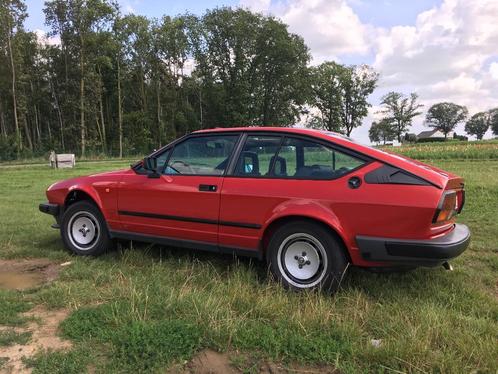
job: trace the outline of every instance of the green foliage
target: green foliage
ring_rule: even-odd
[[[25,4],[19,0],[6,0],[0,15],[3,19],[0,40],[0,50],[7,49],[7,41],[11,41],[13,63],[11,67],[9,53],[0,55],[0,91],[13,93],[0,96],[0,160],[7,160],[29,156],[40,156],[49,151],[95,154],[126,155],[149,152],[188,132],[202,128],[257,125],[292,125],[298,120],[308,99],[309,85],[308,73],[309,51],[302,38],[289,32],[286,25],[272,17],[267,17],[241,9],[221,8],[208,11],[201,18],[188,14],[154,19],[132,14],[120,17],[117,5],[113,0],[72,1],[52,0],[46,2],[44,11],[50,37],[60,38],[61,43],[54,45],[38,42],[35,33],[24,32]]]
[[[413,118],[421,114],[418,110],[424,106],[417,103],[418,95],[411,92],[410,97],[398,92],[390,92],[381,98],[381,104],[383,108],[380,112],[385,116],[384,119],[391,124],[392,129],[396,136],[398,141],[401,142],[402,134],[408,130],[412,123]]]
[[[356,66],[345,66],[332,62],[325,62],[318,66],[310,68],[311,72],[311,95],[310,104],[318,110],[319,115],[312,115],[308,123],[310,127],[322,129],[330,131],[342,132],[349,136],[353,129],[361,125],[361,121],[368,113],[368,109],[371,105],[367,101],[368,96],[373,92],[376,86],[378,75],[373,69],[366,65]]]
[[[429,143],[444,142],[449,140],[443,137],[431,137],[429,138],[422,138],[417,140],[417,143]]]
[[[115,364],[122,367],[129,372],[133,371],[144,373],[163,367],[165,367],[175,361],[189,359],[199,346],[200,340],[200,332],[196,327],[177,320],[166,320],[159,322],[150,322],[136,321],[131,323],[117,332],[113,338],[114,351],[113,352]]]
[[[498,108],[496,108],[489,111],[490,119],[490,127],[493,132],[494,135],[498,136]]]
[[[472,142],[452,140],[448,140],[440,137],[437,141],[431,142],[423,140],[419,140],[416,144],[404,145],[400,147],[383,147],[383,149],[387,149],[392,152],[401,154],[414,159],[433,160],[469,159],[476,160],[494,160],[498,159],[498,141],[494,140],[487,140],[476,142]]]
[[[393,141],[396,135],[393,128],[392,124],[387,119],[383,119],[378,122],[373,122],[369,130],[369,138],[371,142],[381,142],[386,143],[386,141]]]
[[[445,138],[449,132],[453,131],[457,124],[465,121],[468,115],[467,107],[448,102],[433,104],[429,109],[426,115],[426,122],[428,126],[440,131],[443,133]]]
[[[90,358],[85,351],[72,350],[68,352],[60,351],[39,351],[35,356],[28,359],[23,359],[24,364],[29,368],[32,368],[32,374],[78,374],[86,372],[87,366],[90,362]]]
[[[29,309],[30,305],[27,303],[19,299],[14,292],[6,291],[0,289],[0,325],[11,325],[15,326],[22,325],[26,322],[26,319],[18,314],[25,312]]]
[[[31,338],[31,332],[23,332],[19,333],[13,330],[4,330],[0,331],[0,347],[3,346],[8,346],[16,344],[21,344],[23,345],[28,343]]]
[[[478,140],[481,140],[488,129],[490,125],[490,113],[480,112],[473,115],[467,122],[465,126],[465,130],[468,134],[476,136]]]

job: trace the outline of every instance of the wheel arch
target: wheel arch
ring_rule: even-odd
[[[71,205],[79,201],[88,201],[92,203],[103,213],[103,211],[100,199],[97,194],[93,191],[89,191],[85,189],[81,188],[74,188],[69,190],[64,200],[64,210],[68,208]]]
[[[286,224],[297,221],[305,221],[316,224],[322,227],[332,234],[338,241],[342,245],[344,253],[351,264],[352,261],[349,249],[343,236],[340,232],[337,227],[323,219],[299,214],[291,214],[277,217],[271,221],[265,226],[261,241],[261,249],[263,256],[266,254],[266,250],[270,241],[271,237],[278,229]]]

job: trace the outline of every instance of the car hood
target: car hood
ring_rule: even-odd
[[[127,173],[131,170],[128,167],[127,169],[123,169],[98,173],[85,176],[81,176],[63,180],[54,183],[47,189],[49,190],[65,188],[73,187],[82,184],[86,184],[99,181],[107,181],[111,182],[120,180],[122,175]]]

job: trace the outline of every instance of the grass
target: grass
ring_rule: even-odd
[[[486,140],[484,141],[465,142],[463,141],[432,142],[403,145],[402,147],[383,146],[381,149],[400,154],[414,159],[437,160],[460,160],[465,159],[474,160],[478,159],[487,160],[498,160],[498,140]]]
[[[10,346],[15,344],[19,344],[23,345],[27,344],[30,340],[32,335],[31,332],[23,332],[19,333],[13,330],[6,330],[4,331],[0,331],[0,347],[3,346]]]
[[[55,181],[73,176],[126,167],[126,163],[117,161],[79,163],[76,169],[54,170],[43,167],[11,167],[0,170],[0,258],[46,257],[59,262],[72,261],[72,265],[64,268],[59,279],[47,286],[28,292],[0,292],[0,324],[17,325],[24,322],[19,314],[34,305],[42,304],[49,308],[69,307],[74,312],[62,323],[60,333],[75,343],[70,352],[41,352],[27,362],[38,373],[79,373],[90,366],[97,372],[160,372],[170,365],[183,362],[203,348],[247,352],[269,360],[315,365],[328,363],[346,373],[367,372],[471,372],[496,373],[498,365],[498,159],[485,161],[436,160],[434,165],[466,177],[467,203],[459,221],[471,226],[473,237],[470,249],[454,261],[455,271],[446,273],[442,268],[420,269],[404,274],[375,274],[352,268],[339,293],[333,297],[317,292],[294,293],[286,291],[268,279],[265,265],[253,260],[147,245],[123,245],[116,251],[95,259],[74,257],[63,250],[58,232],[49,228],[52,218],[37,211],[37,203],[44,200],[44,189]],[[371,345],[371,339],[380,339],[380,347]]]

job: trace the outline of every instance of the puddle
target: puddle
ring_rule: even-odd
[[[38,273],[21,273],[14,271],[5,271],[0,274],[0,289],[19,290],[23,290],[35,287],[44,283],[44,278],[42,274]]]
[[[59,266],[45,259],[35,259],[33,260],[22,260],[18,261],[12,260],[0,260],[0,289],[11,290],[24,290],[40,286],[57,278],[59,270]]]

